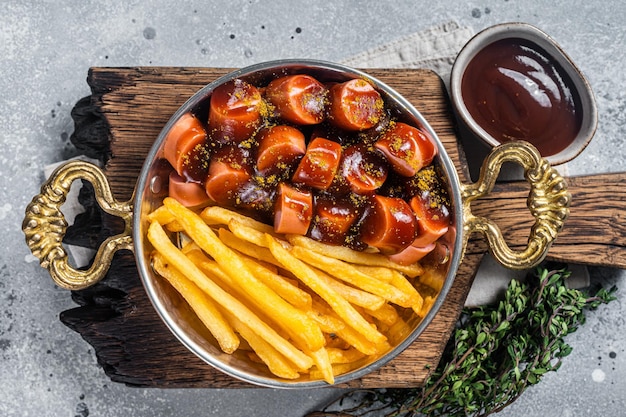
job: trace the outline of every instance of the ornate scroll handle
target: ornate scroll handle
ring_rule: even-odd
[[[519,141],[504,144],[495,148],[482,166],[479,181],[471,184],[462,184],[461,189],[463,198],[464,226],[465,235],[469,237],[472,232],[480,232],[487,237],[492,254],[504,266],[513,269],[525,269],[534,267],[544,259],[549,249],[569,214],[569,206],[571,199],[565,180],[543,159],[535,148],[527,142]],[[472,201],[486,195],[493,189],[503,162],[518,162],[524,169],[524,177],[530,184],[531,188],[527,201],[527,205],[535,220],[530,232],[526,248],[521,251],[514,251],[509,248],[496,224],[487,218],[474,216],[470,207]]]
[[[38,258],[42,267],[46,268],[57,285],[65,289],[76,290],[82,289],[94,284],[104,277],[110,265],[114,253],[120,249],[132,249],[131,227],[132,223],[132,202],[117,202],[112,195],[107,179],[101,170],[93,164],[81,161],[73,161],[60,166],[41,187],[41,193],[35,196],[27,207],[22,227],[26,237],[26,241],[34,256]],[[110,237],[104,241],[98,250],[91,267],[86,270],[77,270],[69,265],[68,257],[62,244],[68,225],[61,210],[73,181],[79,179],[89,180],[94,186],[97,202],[105,212],[122,218],[125,223],[125,229],[121,234]]]

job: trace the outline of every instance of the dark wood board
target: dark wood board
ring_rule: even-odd
[[[149,302],[137,274],[132,253],[117,254],[105,280],[90,289],[74,292],[73,297],[80,307],[61,313],[61,320],[94,347],[99,362],[112,380],[132,385],[154,387],[251,387],[213,369],[184,348],[164,326]],[[174,112],[186,99],[203,86],[229,70],[212,68],[143,67],[139,68],[92,68],[87,79],[93,94],[80,101],[73,110],[76,127],[72,140],[79,149],[106,162],[105,171],[118,200],[130,199],[144,158],[160,130]],[[619,219],[626,203],[626,193],[619,185],[626,175],[621,173],[567,179],[573,198],[572,213],[563,231],[549,253],[550,259],[597,265],[626,266],[625,235]],[[360,379],[343,385],[347,387],[399,387],[420,386],[428,375],[428,368],[437,364],[459,314],[481,260],[488,249],[480,237],[472,237],[452,288],[438,315],[413,345],[383,368]],[[367,71],[393,87],[415,105],[432,125],[456,166],[462,181],[469,181],[467,165],[458,143],[448,101],[442,81],[432,72],[424,70],[381,70]],[[505,232],[505,238],[514,249],[524,247],[531,222],[529,215],[525,217],[528,188],[524,183],[512,182],[498,185],[491,197],[476,202],[473,206],[474,213],[494,218]],[[89,210],[71,233],[78,237],[98,214],[96,210]],[[103,215],[101,235],[108,235],[116,222]]]

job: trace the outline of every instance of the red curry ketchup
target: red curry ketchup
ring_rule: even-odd
[[[254,134],[261,124],[261,114],[263,103],[259,90],[254,86],[240,79],[235,79],[216,88],[211,95],[208,122],[210,137],[218,142],[229,143],[238,143],[244,141]]]
[[[554,155],[566,148],[576,137],[581,127],[582,117],[579,98],[571,87],[572,83],[560,66],[553,61],[545,51],[533,43],[522,39],[510,38],[497,41],[485,47],[472,58],[465,71],[461,84],[462,97],[470,114],[481,127],[498,141],[525,140],[531,143],[545,156]]]

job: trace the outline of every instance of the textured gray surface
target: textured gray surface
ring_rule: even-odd
[[[0,416],[212,416],[299,416],[338,394],[332,390],[301,391],[245,390],[166,390],[130,388],[110,382],[96,362],[92,347],[58,321],[58,313],[73,306],[67,291],[56,288],[25,247],[21,230],[23,210],[43,180],[42,167],[75,154],[68,139],[73,129],[70,112],[77,100],[89,93],[85,80],[89,66],[120,66],[153,65],[237,67],[275,58],[304,57],[337,61],[408,34],[451,19],[476,30],[504,21],[522,21],[534,24],[553,36],[587,75],[597,95],[601,123],[593,143],[569,168],[572,175],[626,170],[623,136],[626,132],[626,54],[626,3],[619,1],[510,0],[436,1],[396,0],[392,2],[372,1],[357,5],[348,1],[192,1],[168,2],[163,0],[115,2],[71,0],[57,1],[7,0],[0,2],[0,135],[4,150],[0,155],[0,220],[2,224],[0,266]],[[558,373],[551,374],[500,415],[553,416],[626,415],[626,309],[621,288],[619,300],[590,314],[584,327],[568,339],[575,349]],[[590,268],[591,280],[625,286],[624,271]]]

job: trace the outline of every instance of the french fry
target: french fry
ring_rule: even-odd
[[[350,363],[354,362],[367,356],[354,348],[345,349],[331,348],[326,348],[331,364]]]
[[[398,319],[389,329],[387,333],[392,344],[398,344],[408,336],[412,330],[408,324],[402,319]]]
[[[253,244],[236,236],[229,230],[221,227],[218,231],[218,235],[224,244],[235,250],[258,260],[262,260],[278,267],[282,267],[282,264],[275,259],[267,247],[261,247]]]
[[[200,217],[209,225],[215,225],[217,224],[228,225],[231,220],[235,220],[244,225],[260,231],[264,233],[268,233],[273,234],[274,232],[273,227],[231,210],[218,206],[211,206],[206,208],[200,213]]]
[[[409,307],[413,309],[415,313],[419,315],[423,305],[424,299],[414,286],[407,280],[405,276],[399,273],[394,273],[392,279],[391,284],[398,288],[409,296],[411,301],[408,306],[403,307]]]
[[[340,279],[366,291],[381,297],[403,307],[408,307],[412,306],[414,301],[411,293],[406,293],[391,285],[380,281],[365,274],[344,261],[328,257],[300,246],[294,246],[291,253],[299,259]]]
[[[346,323],[375,344],[380,344],[386,341],[386,337],[378,331],[369,323],[342,297],[325,283],[311,268],[291,254],[287,249],[271,235],[267,234],[266,237],[270,250],[276,259],[280,262],[296,276],[306,285],[328,303],[331,307]]]
[[[380,281],[388,283],[391,282],[394,272],[398,273],[398,271],[388,268],[380,266],[369,266],[365,265],[351,264],[354,268],[365,274],[375,278]]]
[[[369,293],[360,289],[349,286],[337,280],[320,270],[314,267],[310,267],[317,275],[320,280],[321,280],[340,296],[350,303],[357,306],[370,309],[375,309],[379,308],[385,304],[385,299],[377,295]]]
[[[182,231],[182,228],[170,211],[164,206],[161,206],[147,215],[150,222],[155,221],[164,226],[168,231],[173,232],[178,232]]]
[[[346,325],[345,322],[338,317],[331,311],[322,312],[324,309],[314,303],[314,309],[311,313],[313,318],[318,322],[325,333],[333,335],[334,339],[339,339],[366,355],[373,355],[378,353],[378,347],[352,328]]]
[[[324,346],[324,336],[316,323],[308,318],[306,314],[285,301],[272,290],[260,281],[251,273],[243,259],[235,252],[224,244],[220,240],[210,227],[203,221],[201,217],[172,198],[165,198],[164,203],[183,227],[186,233],[208,254],[217,261],[221,268],[237,282],[239,286],[252,296],[260,309],[264,310],[269,316],[281,318],[277,322],[294,338],[302,342],[309,350],[314,351]]]
[[[253,274],[269,287],[275,291],[279,295],[294,306],[302,310],[307,310],[311,308],[312,302],[311,295],[290,282],[288,279],[272,271],[251,258],[247,258],[247,264],[250,268]]]
[[[435,297],[429,296],[428,296],[424,298],[424,302],[422,308],[418,314],[418,316],[423,317],[421,318],[425,317],[432,307],[435,301]]]
[[[245,339],[252,349],[273,374],[282,378],[289,379],[297,379],[300,375],[298,370],[279,352],[262,338],[254,331],[234,316],[229,314],[229,318],[238,333]]]
[[[381,266],[397,270],[412,278],[420,275],[424,272],[420,264],[402,265],[398,264],[390,260],[386,256],[376,253],[371,253],[359,252],[343,246],[333,246],[324,244],[302,235],[288,235],[287,238],[290,243],[295,246],[300,246],[319,253],[326,256],[352,263],[370,266]]]
[[[441,272],[429,269],[423,274],[419,277],[419,281],[423,284],[428,286],[433,289],[437,292],[441,291],[445,278]]]
[[[166,206],[162,205],[148,214],[148,221],[151,222],[155,221],[164,226],[171,222],[175,221],[175,217],[169,210]]]
[[[187,277],[225,310],[237,317],[250,328],[254,329],[259,335],[300,369],[307,369],[313,365],[312,359],[282,337],[272,328],[259,318],[237,299],[214,283],[190,260],[173,244],[159,223],[153,221],[148,228],[148,239],[156,250],[179,271],[185,271]]]
[[[309,353],[310,356],[313,360],[318,371],[320,371],[323,379],[330,384],[334,384],[334,374],[331,362],[327,351],[324,347],[320,349]]]
[[[212,299],[211,299],[191,281],[179,271],[173,267],[167,264],[162,255],[158,253],[153,257],[153,266],[159,275],[166,279],[174,288],[186,301],[202,322],[216,339],[223,352],[232,353],[239,347],[240,341],[230,325],[224,318]]]
[[[284,338],[290,338],[289,334],[280,326],[278,326],[275,319],[267,315],[265,311],[259,308],[252,296],[244,291],[237,284],[219,265],[216,261],[208,257],[200,250],[192,250],[185,255],[197,266],[213,281],[223,289],[239,299],[255,314],[266,323],[271,326]]]
[[[247,225],[236,219],[231,219],[228,224],[228,227],[233,234],[237,237],[241,239],[256,245],[260,247],[266,247],[267,245],[265,238],[265,233],[255,228],[247,226]]]
[[[348,363],[340,363],[332,365],[333,374],[338,375],[343,374],[357,369],[367,365],[375,358],[369,357],[364,357],[364,358]],[[317,369],[311,369],[310,374],[310,378],[322,378],[323,376],[322,372]]]
[[[274,272],[262,265],[254,259],[242,255],[251,272],[261,281],[285,300],[294,306],[302,310],[311,309],[312,301],[310,294],[294,285],[284,277]],[[200,250],[196,250],[194,254],[190,252],[188,256],[202,269],[206,268],[217,272],[216,269],[224,275],[221,279],[230,281],[229,286],[236,288],[236,284],[219,266],[216,261],[208,259]]]
[[[399,318],[398,313],[394,307],[388,304],[384,304],[383,306],[375,310],[369,309],[364,310],[370,315],[381,322],[388,326],[392,326]]]
[[[166,198],[163,205],[148,216],[151,222],[147,235],[155,249],[153,264],[156,272],[172,283],[216,339],[221,349],[228,353],[238,350],[247,351],[251,361],[265,365],[273,375],[286,379],[296,379],[306,373],[310,379],[322,379],[333,385],[335,376],[367,365],[399,343],[410,333],[411,328],[392,304],[411,309],[420,317],[424,317],[434,302],[431,288],[436,290],[443,280],[417,264],[406,266],[396,264],[376,251],[358,252],[342,246],[327,245],[304,236],[276,234],[272,227],[234,211],[216,206],[206,207],[198,214],[170,198]],[[176,233],[170,238],[164,229]],[[416,279],[414,287],[408,277]]]

